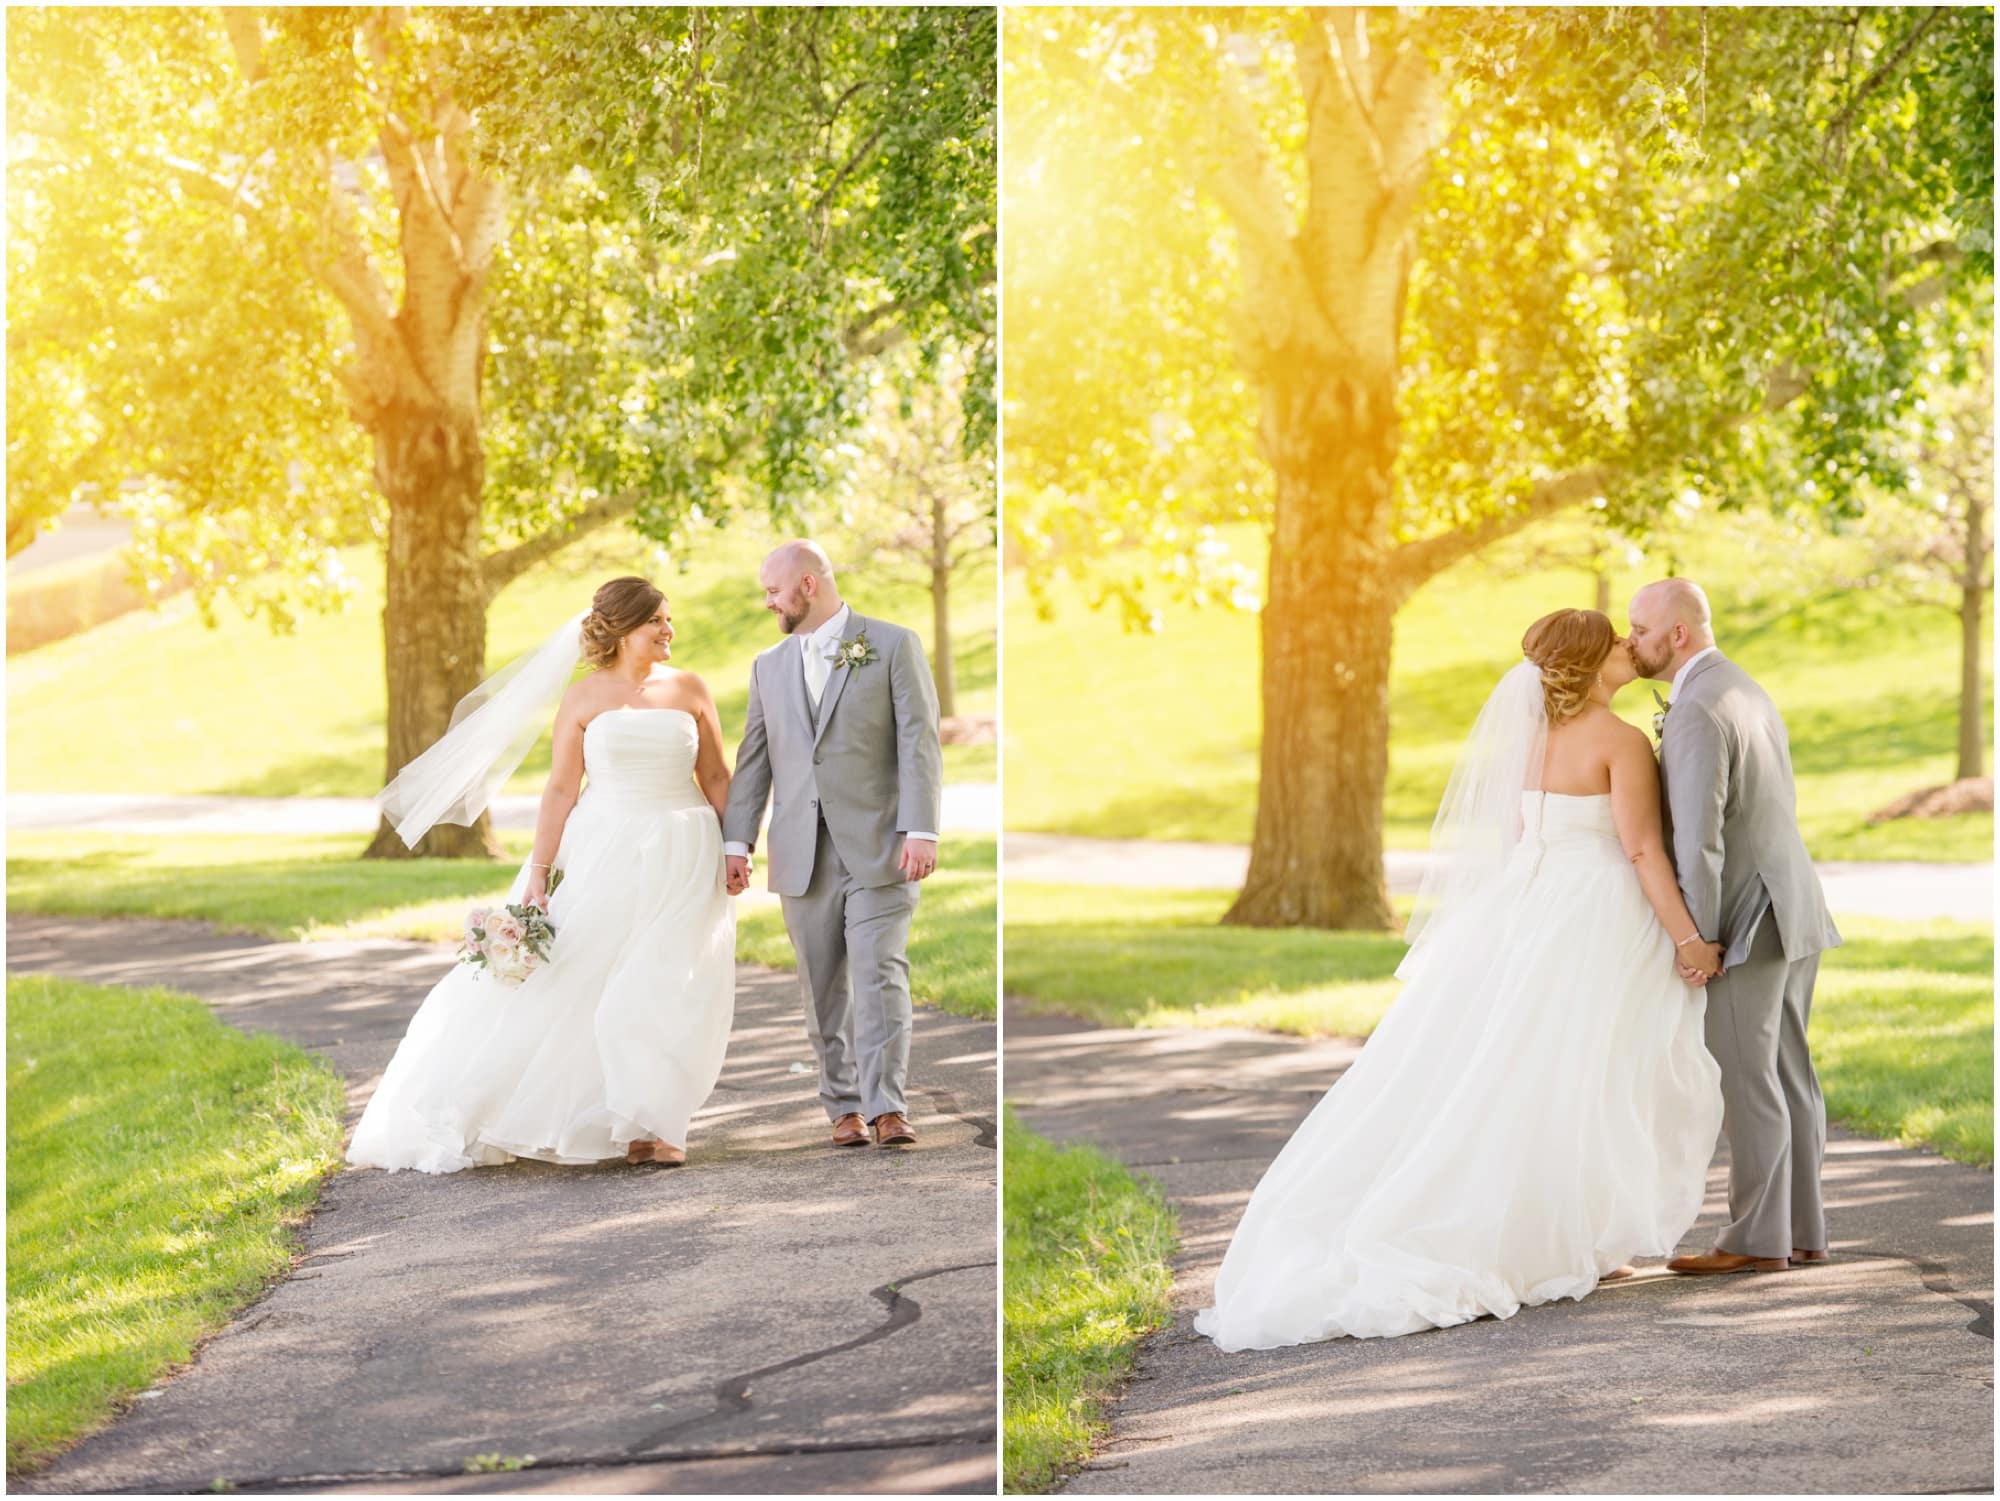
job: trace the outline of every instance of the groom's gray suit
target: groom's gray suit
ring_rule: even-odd
[[[1826,1132],[1824,1104],[1806,1044],[1811,998],[1821,952],[1841,943],[1796,823],[1796,792],[1785,726],[1774,703],[1740,667],[1714,651],[1688,666],[1664,719],[1660,761],[1671,847],[1680,888],[1701,936],[1723,945],[1725,973],[1707,984],[1706,1043],[1723,1073],[1724,1129],[1730,1144],[1729,1224],[1716,1236],[1716,1247],[1742,1255],[1772,1259],[1827,1247],[1820,1179]]]
[[[899,869],[904,835],[938,829],[942,781],[938,701],[920,640],[907,628],[851,613],[841,635],[849,641],[865,634],[875,661],[831,668],[815,710],[807,684],[801,641],[789,636],[757,657],[752,668],[745,728],[723,821],[724,839],[752,847],[769,798],[768,887],[779,896],[798,963],[808,1031],[819,1061],[820,1093],[831,1120],[857,1112],[870,1122],[889,1111],[907,1115],[905,1092],[912,1014],[905,949],[919,889]]]

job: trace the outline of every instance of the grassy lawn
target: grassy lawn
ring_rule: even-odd
[[[1368,1035],[1401,988],[1392,975],[1404,945],[1391,936],[1292,930],[1246,930],[1215,926],[1234,893],[1072,887],[1009,882],[1005,970],[1008,991],[1043,1007],[1118,1026],[1244,1026],[1304,1035]],[[1941,921],[1917,924],[1865,918],[1840,918],[1846,945],[1826,955],[1816,988],[1810,1039],[1831,1117],[1867,1135],[1935,1148],[1956,1159],[1990,1166],[1993,1159],[1993,936],[1991,926]]]
[[[115,620],[77,636],[8,659],[8,786],[11,791],[256,795],[369,795],[382,784],[385,717],[381,630],[382,565],[372,548],[344,554],[356,589],[338,615],[302,615],[295,634],[281,637],[223,604],[216,630],[204,627],[189,596]],[[559,620],[585,606],[598,583],[623,573],[644,573],[668,592],[677,630],[675,664],[703,674],[715,694],[730,747],[741,732],[751,658],[779,638],[755,584],[756,568],[774,539],[767,526],[747,522],[694,533],[687,549],[672,559],[622,527],[586,538],[507,587],[488,612],[488,665],[493,669],[544,639]],[[989,568],[958,580],[954,608],[959,713],[992,714],[996,700],[994,576]],[[842,591],[856,609],[908,624],[932,644],[929,593],[856,566],[841,572]],[[948,781],[992,780],[993,747],[948,746],[944,756]],[[536,793],[548,768],[546,736],[507,786],[510,791]]]
[[[1132,1349],[1143,1336],[1169,1319],[1171,1276],[1168,1261],[1175,1247],[1174,1214],[1155,1187],[1089,1147],[1058,1147],[1022,1127],[1009,1111],[1005,1122],[1004,1217],[1004,1492],[1041,1493],[1087,1456],[1094,1437],[1104,1429],[1103,1403],[1130,1366]]]
[[[10,912],[193,919],[289,941],[391,936],[435,941],[457,939],[467,907],[505,895],[516,866],[440,860],[360,861],[361,836],[116,835],[39,833],[15,835],[8,843],[7,902]],[[962,1015],[992,1017],[995,1013],[995,841],[949,836],[941,842],[941,869],[927,884],[914,922],[910,954],[916,998]],[[746,961],[791,968],[793,960],[776,903],[746,900],[739,904],[739,956]],[[525,860],[530,840],[525,833],[502,838],[512,856]]]
[[[1040,619],[1019,574],[1007,579],[1006,815],[1008,828],[1108,837],[1247,843],[1254,818],[1260,723],[1257,618],[1253,613],[1175,606],[1160,591],[1154,634],[1127,633],[1115,609],[1091,610],[1084,586],[1059,581],[1051,591],[1052,617]],[[1806,843],[1818,859],[1992,859],[1991,814],[1866,827],[1865,815],[1906,792],[1952,779],[1959,633],[1951,615],[1909,608],[1876,593],[1804,591],[1765,545],[1745,546],[1726,525],[1677,547],[1679,570],[1703,580],[1717,610],[1720,644],[1768,688],[1789,721]],[[1525,626],[1550,609],[1592,602],[1593,582],[1585,571],[1497,553],[1459,565],[1426,586],[1398,616],[1391,688],[1390,766],[1385,799],[1386,837],[1391,847],[1423,848],[1452,760],[1488,690],[1513,660]],[[1618,565],[1612,580],[1613,618],[1623,627],[1625,603],[1637,585],[1664,572],[1665,560],[1643,558]],[[1632,723],[1645,725],[1654,709],[1648,684],[1634,684],[1616,702]],[[1254,527],[1228,531],[1232,554],[1262,570],[1264,545]]]
[[[334,1166],[343,1096],[339,1080],[324,1063],[275,1038],[244,1036],[224,1026],[192,997],[38,978],[7,981],[7,1448],[9,1473],[30,1470],[113,1415],[125,1401],[179,1362],[290,1263],[294,1226],[312,1204],[322,1175]]]

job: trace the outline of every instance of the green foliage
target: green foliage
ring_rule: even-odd
[[[1687,489],[1727,506],[1761,496],[1814,517],[1852,514],[1870,488],[1906,483],[1894,429],[1928,386],[1964,378],[1968,336],[1991,320],[1991,10],[1973,9],[1368,9],[1372,67],[1435,67],[1446,102],[1421,179],[1401,320],[1396,537],[1421,538],[1505,514],[1543,479],[1595,468],[1611,515],[1640,535]],[[1109,9],[1012,11],[1008,18],[1008,523],[1036,571],[1145,541],[1090,584],[1146,624],[1139,589],[1154,581],[1201,599],[1255,598],[1216,546],[1212,527],[1267,514],[1272,486],[1254,445],[1265,412],[1241,367],[1224,358],[1278,284],[1253,275],[1239,231],[1212,201],[1218,118],[1239,95],[1305,254],[1314,226],[1303,214],[1339,161],[1308,162],[1308,114],[1294,73],[1299,11]]]
[[[1106,1427],[1103,1404],[1127,1371],[1136,1342],[1171,1318],[1171,1257],[1176,1247],[1174,1214],[1155,1186],[1086,1145],[1057,1146],[1022,1126],[1010,1107],[1005,1117],[1003,1370],[1004,1382],[1003,1490],[1008,1494],[1043,1493],[1083,1460]]]
[[[468,150],[509,189],[511,227],[487,284],[490,353],[482,390],[488,543],[496,547],[544,533],[588,507],[617,497],[656,541],[696,518],[765,498],[785,509],[831,486],[847,460],[840,444],[866,409],[874,354],[906,340],[929,361],[951,344],[973,352],[967,443],[990,450],[995,22],[991,9],[438,8],[410,11],[387,49],[356,33],[371,13],[335,8],[261,11],[261,59],[245,75],[217,10],[24,11],[10,27],[9,550],[79,493],[127,504],[139,522],[139,564],[156,581],[185,563],[204,604],[226,591],[287,623],[289,599],[324,604],[347,590],[336,547],[383,534],[365,437],[344,412],[349,322],[331,292],[335,220],[348,224],[394,294],[401,219],[375,139],[387,112],[422,121],[454,106],[472,113]]]
[[[315,1200],[320,1179],[335,1164],[344,1094],[326,1063],[268,1035],[247,1036],[223,1026],[192,996],[11,976],[7,984],[7,1090],[8,1463],[10,1471],[36,1468],[177,1364],[290,1264],[294,1226]]]
[[[1392,974],[1405,949],[1393,935],[1217,927],[1231,893],[1049,885],[1009,881],[1005,971],[1010,995],[1108,1027],[1246,1026],[1306,1036],[1368,1036],[1402,989]],[[1961,1161],[1992,1164],[1993,931],[1990,925],[1940,921],[1917,923],[1838,917],[1846,945],[1823,956],[1809,1037],[1831,1119],[1861,1133],[1938,1150]]]

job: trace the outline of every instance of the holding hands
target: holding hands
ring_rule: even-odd
[[[726,860],[726,892],[732,896],[739,895],[749,888],[752,871],[752,862],[750,856],[727,855]]]
[[[1722,964],[1723,950],[1721,945],[1700,939],[1697,933],[1677,949],[1677,966],[1681,979],[1693,986],[1704,986],[1709,979],[1724,972]]]

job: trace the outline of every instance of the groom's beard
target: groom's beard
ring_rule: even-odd
[[[1662,678],[1668,659],[1666,654],[1651,662],[1638,651],[1628,648],[1627,654],[1637,675],[1642,678],[1656,680]]]
[[[793,613],[780,608],[777,613],[781,626],[782,633],[788,635],[795,633],[804,620],[804,612]]]

